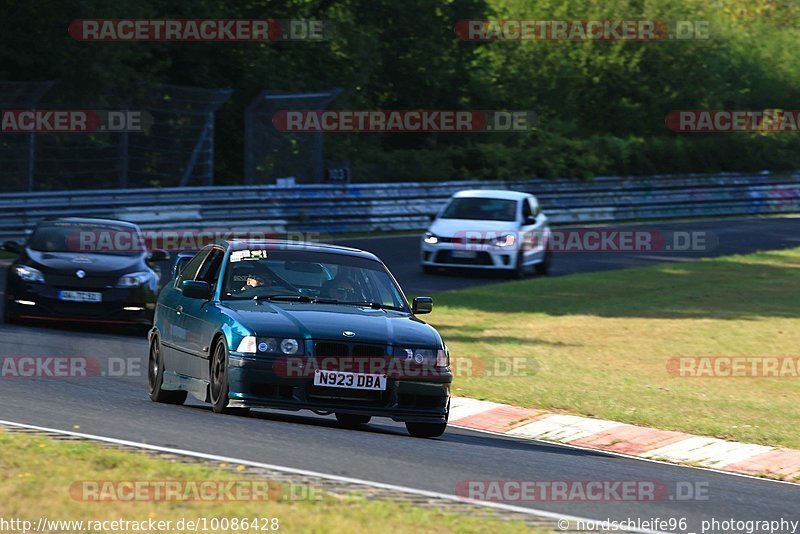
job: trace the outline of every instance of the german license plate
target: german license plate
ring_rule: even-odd
[[[475,251],[453,250],[452,253],[452,257],[462,259],[473,259],[477,257],[477,253]]]
[[[58,300],[81,302],[102,302],[102,294],[98,292],[72,291],[62,290],[58,292]]]
[[[315,370],[314,385],[319,386],[351,389],[374,390],[386,391],[386,375],[357,373],[340,371],[335,371]]]

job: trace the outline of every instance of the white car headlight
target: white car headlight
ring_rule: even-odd
[[[498,237],[495,242],[495,246],[500,247],[509,247],[514,245],[516,241],[516,236],[513,234],[506,234]]]
[[[449,367],[449,350],[445,349],[438,349],[436,353],[436,367]]]
[[[256,353],[257,347],[256,336],[245,336],[241,341],[237,348],[237,352],[244,353]]]
[[[427,232],[424,237],[424,242],[428,244],[437,244],[439,241],[439,237],[429,232]]]
[[[20,265],[14,267],[14,271],[17,276],[24,281],[31,282],[44,283],[45,281],[44,277],[41,271],[34,268]]]
[[[144,272],[137,272],[124,275],[120,278],[117,284],[117,288],[125,288],[136,287],[150,283],[152,276],[150,273]]]

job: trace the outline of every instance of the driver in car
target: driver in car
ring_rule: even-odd
[[[335,299],[342,301],[353,301],[358,300],[356,297],[356,290],[353,281],[348,277],[344,275],[337,275],[335,278],[325,283],[320,292],[322,296]]]
[[[267,270],[261,272],[257,272],[256,267],[248,265],[242,265],[234,271],[234,283],[244,280],[244,285],[235,291],[241,292],[258,287],[271,286],[277,285],[277,283],[271,272]]]

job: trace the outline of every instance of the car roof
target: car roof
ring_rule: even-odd
[[[380,261],[378,257],[369,252],[354,248],[337,245],[322,243],[303,242],[288,240],[270,239],[264,240],[242,239],[220,240],[218,243],[233,250],[257,249],[262,248],[269,250],[271,248],[280,248],[280,250],[286,250],[306,252],[317,252],[346,255],[360,257],[377,261]]]
[[[529,193],[507,190],[491,189],[480,189],[476,190],[465,190],[457,192],[454,196],[456,198],[489,198],[509,200],[521,200],[533,196]]]
[[[132,229],[138,228],[137,224],[126,221],[109,218],[70,217],[60,217],[56,218],[45,218],[40,222],[62,222],[86,224],[115,224],[113,225],[128,227]]]

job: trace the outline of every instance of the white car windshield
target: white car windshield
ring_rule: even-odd
[[[453,198],[439,218],[446,219],[493,220],[494,221],[516,221],[517,201],[504,199],[472,197]]]

